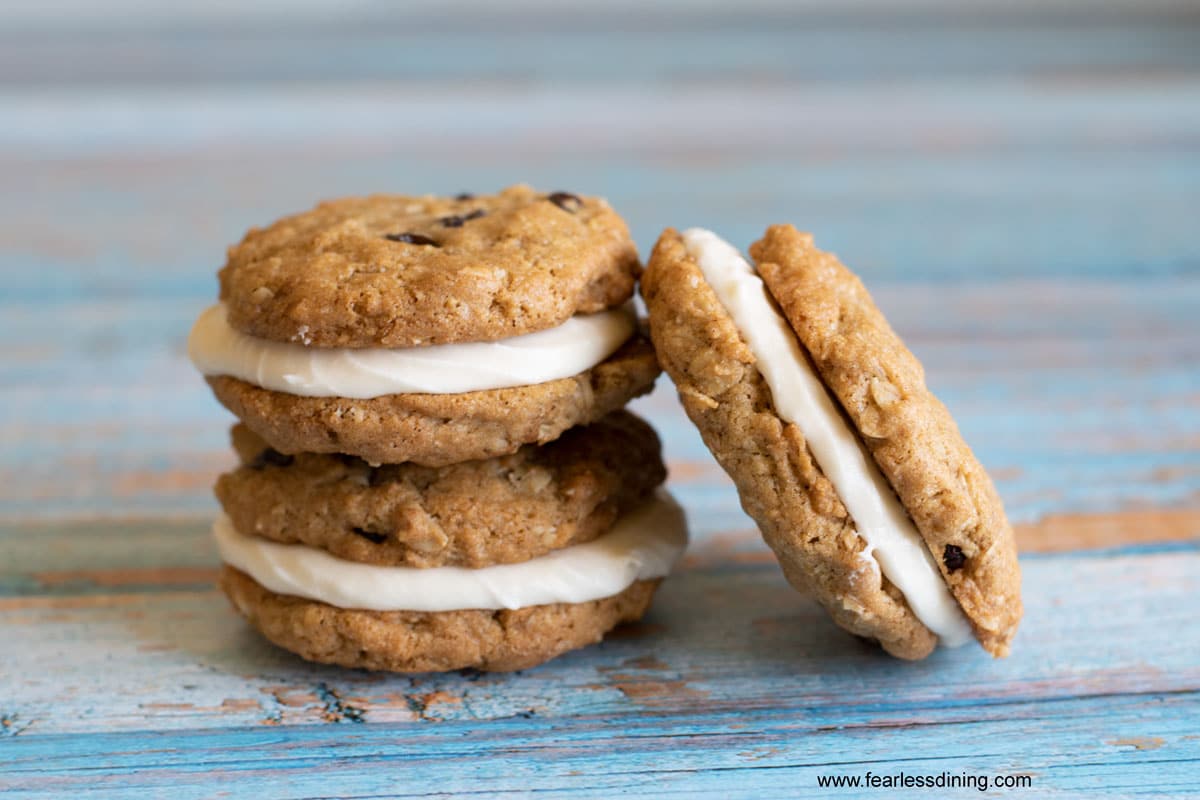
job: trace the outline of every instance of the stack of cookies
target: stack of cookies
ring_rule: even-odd
[[[654,430],[622,407],[651,389],[660,369],[629,302],[641,266],[625,225],[603,200],[515,187],[492,196],[441,198],[386,195],[333,201],[246,234],[220,272],[220,303],[203,312],[190,337],[189,353],[220,401],[241,420],[231,435],[241,466],[219,478],[216,491],[224,512],[213,527],[223,561],[222,586],[238,610],[274,643],[314,661],[405,672],[459,669],[522,669],[598,640],[615,625],[640,618],[687,541],[682,511],[660,488],[666,476]]]

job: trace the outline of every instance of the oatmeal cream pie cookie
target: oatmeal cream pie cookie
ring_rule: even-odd
[[[405,672],[441,671],[468,668],[497,671],[523,669],[600,640],[613,626],[642,618],[660,581],[670,570],[686,545],[686,527],[682,510],[661,488],[596,538],[562,547],[524,561],[476,568],[391,566],[340,559],[323,548],[281,543],[240,532],[226,515],[219,517],[213,529],[224,565],[220,584],[240,613],[272,642],[310,660],[350,667]]]
[[[644,502],[666,478],[658,437],[647,423],[627,412],[619,410],[590,425],[573,428],[551,444],[524,446],[514,454],[439,467],[426,467],[411,463],[373,467],[356,457],[327,454],[283,455],[241,424],[233,428],[233,442],[242,466],[220,477],[214,490],[235,529],[276,542],[308,545],[352,561],[385,566],[477,568],[529,560],[567,546],[593,540],[605,533],[621,515]]]
[[[810,236],[780,224],[749,248],[757,267],[709,230],[664,231],[642,278],[652,339],[687,411],[714,455],[736,483],[744,509],[758,524],[792,585],[813,595],[844,629],[878,641],[893,655],[914,660],[929,655],[939,642],[953,647],[974,636],[993,656],[1007,655],[1022,612],[1014,537],[993,484],[964,441],[946,408],[927,390],[921,365],[892,330],[859,280],[832,255],[816,249]]]
[[[651,389],[659,368],[628,304],[640,266],[625,224],[603,200],[517,186],[490,196],[444,198],[385,195],[335,200],[250,233],[230,251],[220,275],[220,302],[200,315],[189,340],[189,354],[223,404],[279,452],[349,453],[376,464],[413,461],[430,467],[511,453],[526,443],[551,441],[572,426],[593,421]]]

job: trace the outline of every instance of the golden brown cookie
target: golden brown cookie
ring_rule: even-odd
[[[511,671],[535,666],[573,649],[596,643],[617,624],[639,620],[648,608],[660,580],[639,580],[615,596],[583,603],[534,606],[515,610],[473,610],[438,612],[386,612],[339,608],[307,599],[271,592],[237,569],[225,565],[219,583],[237,610],[270,641],[308,660],[347,667],[413,673],[473,668],[488,671]]]
[[[373,464],[413,462],[427,466],[440,466],[513,453],[525,444],[550,442],[572,426],[593,422],[651,390],[660,371],[652,345],[638,334],[609,358],[579,375],[536,385],[453,394],[399,394],[367,399],[305,397],[268,390],[229,376],[211,376],[206,379],[220,402],[272,447],[284,453],[338,453],[358,456]]]
[[[787,225],[774,225],[749,249],[761,275],[812,360],[822,380],[844,410],[921,533],[956,599],[972,622],[984,647],[995,654],[1005,654],[1022,615],[1015,539],[994,484],[964,440],[948,410],[926,387],[922,365],[894,332],[859,279],[832,254],[817,250],[811,236]]]
[[[474,568],[525,561],[566,546],[586,542],[607,531],[618,516],[640,504],[666,479],[658,438],[650,426],[629,412],[617,411],[591,425],[574,428],[546,446],[526,445],[512,455],[429,468],[411,463],[372,467],[359,458],[328,454],[281,455],[242,424],[233,429],[233,443],[244,465],[217,480],[216,495],[238,531],[279,542],[315,546],[347,560],[379,565],[419,567],[458,566]]]
[[[625,224],[603,199],[515,186],[493,195],[453,197],[378,195],[338,199],[250,232],[230,250],[219,276],[231,326],[253,336],[317,347],[410,347],[443,343],[499,340],[559,325],[574,314],[594,312],[623,303],[630,297],[641,265]]]
[[[923,658],[937,645],[937,637],[916,617],[900,591],[871,563],[866,544],[834,488],[818,466],[799,427],[781,420],[753,353],[675,230],[667,229],[658,241],[641,284],[650,314],[651,335],[663,366],[676,384],[682,403],[712,452],[737,485],[744,509],[755,519],[791,583],[821,602],[840,625],[856,634],[878,640],[887,651],[902,658]],[[986,483],[990,495],[975,495],[989,528],[990,548],[969,552],[990,554],[974,566],[990,573],[991,608],[1006,608],[1005,614],[980,613],[985,604],[949,585],[983,646],[996,655],[1006,654],[1020,614],[1019,581],[1012,535],[989,481],[963,443],[952,452],[966,484]],[[930,415],[927,424],[906,423],[908,453],[927,447],[948,452],[943,418]],[[867,346],[841,355],[862,365],[857,374],[865,378],[904,347],[894,337],[892,342],[878,341],[879,350]],[[920,511],[913,487],[924,484],[931,493],[945,488],[939,472],[922,477],[914,471],[898,496],[914,519]],[[927,533],[920,520],[915,520],[935,559],[948,571],[946,557],[962,568],[954,551],[945,551],[947,532]],[[775,244],[771,285],[780,288],[799,266],[779,252],[781,245]],[[813,296],[838,296],[847,272],[832,284],[827,276],[807,284]],[[861,397],[872,390],[869,382],[855,394],[852,377],[855,367],[843,364],[845,397]],[[842,327],[836,335],[857,343],[868,329],[864,312],[863,329]],[[935,430],[942,441],[922,441]],[[896,471],[879,464],[889,481]],[[761,243],[751,250],[762,254]],[[858,301],[869,303],[864,292]],[[846,409],[856,425],[854,411]]]

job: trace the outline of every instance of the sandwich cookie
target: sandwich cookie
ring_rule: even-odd
[[[271,641],[310,660],[370,669],[415,672],[461,669],[510,670],[528,667],[596,641],[617,624],[640,619],[687,542],[683,511],[659,488],[666,476],[659,440],[650,425],[622,410],[543,445],[527,445],[510,455],[438,467],[407,463],[373,466],[358,457],[330,454],[281,454],[244,425],[234,426],[232,439],[242,465],[219,479],[215,490],[224,510],[213,530],[223,567],[221,585],[237,610]]]
[[[927,390],[921,365],[892,330],[858,279],[833,256],[814,248],[811,237],[785,225],[773,227],[749,249],[757,267],[709,230],[663,231],[641,282],[654,345],[689,415],[718,461],[734,480],[744,509],[755,519],[792,585],[813,595],[844,629],[878,641],[889,653],[908,660],[928,656],[939,643],[955,647],[974,637],[994,656],[1006,656],[1022,613],[1014,538],[994,486],[961,437],[946,408]]]
[[[384,566],[341,559],[320,548],[283,544],[239,532],[227,516],[219,517],[213,529],[224,566],[220,584],[237,609],[272,642],[309,660],[351,667],[404,672],[438,671],[471,668],[500,672],[531,667],[567,651],[597,642],[614,626],[642,618],[658,585],[687,545],[683,510],[661,489],[598,538],[564,547],[525,561],[479,568]]]
[[[603,200],[516,186],[491,196],[444,198],[385,195],[337,200],[248,233],[230,252],[220,275],[220,303],[201,314],[189,339],[189,354],[221,402],[279,453],[348,453],[374,464],[406,462],[437,466],[512,453],[525,444],[551,441],[572,426],[594,421],[650,390],[659,371],[651,346],[640,334],[628,302],[641,266],[625,224]]]

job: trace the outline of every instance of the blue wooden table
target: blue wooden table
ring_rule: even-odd
[[[1200,17],[1193,3],[922,4],[916,8],[758,2],[703,14],[624,1],[576,16],[542,3],[524,15],[422,4],[406,19],[368,5],[335,12],[314,1],[237,11],[231,3],[174,12],[122,3],[0,12],[0,793],[7,797],[522,797],[879,797],[866,775],[987,776],[991,795],[1179,797],[1200,791]],[[1019,530],[1027,616],[1009,659],[995,662],[973,646],[902,664],[847,636],[787,584],[678,406],[668,381],[638,405],[665,439],[672,486],[690,513],[694,544],[647,618],[600,645],[519,674],[395,677],[307,665],[259,640],[212,587],[217,561],[207,533],[215,474],[232,464],[223,413],[183,357],[189,321],[213,298],[224,248],[249,226],[345,192],[489,190],[517,181],[609,196],[646,252],[662,226],[709,225],[744,246],[770,222],[795,221],[861,272],[995,478]],[[860,788],[822,787],[827,776],[859,776]],[[1032,788],[995,788],[1014,776],[1029,776]]]

